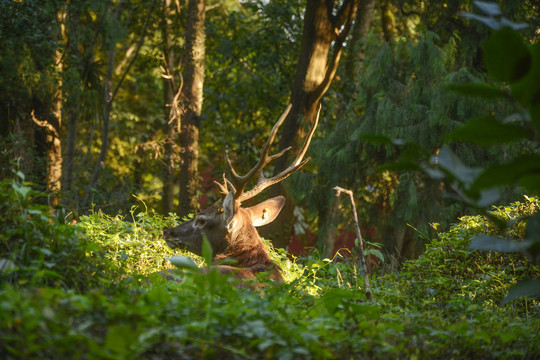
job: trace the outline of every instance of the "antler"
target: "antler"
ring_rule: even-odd
[[[228,149],[225,150],[225,157],[227,164],[228,170],[232,178],[232,184],[223,176],[224,180],[223,184],[216,182],[220,188],[223,194],[228,194],[227,182],[235,191],[235,199],[240,202],[244,201],[253,197],[268,187],[283,180],[298,170],[310,160],[310,158],[302,160],[309,146],[319,120],[320,106],[317,112],[314,124],[296,158],[290,166],[278,174],[270,178],[266,178],[263,173],[262,169],[272,161],[280,157],[292,148],[290,147],[284,149],[278,153],[273,155],[269,155],[270,148],[275,138],[277,131],[287,116],[292,106],[291,103],[280,117],[272,129],[269,137],[266,143],[261,149],[260,159],[257,163],[249,172],[242,176],[235,171],[228,155]],[[256,174],[258,177],[257,183],[251,190],[244,192],[246,185]]]

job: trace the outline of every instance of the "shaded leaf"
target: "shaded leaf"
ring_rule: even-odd
[[[540,43],[537,43],[529,47],[532,57],[531,69],[523,79],[511,85],[512,95],[514,97],[519,101],[522,106],[526,107],[530,107],[532,120],[533,124],[539,120],[535,116],[535,105],[540,107]]]
[[[471,13],[460,13],[460,16],[470,20],[474,20],[482,23],[494,30],[496,30],[500,28],[500,23],[495,19],[489,16],[484,16]]]
[[[443,169],[450,175],[468,187],[468,185],[472,184],[480,173],[482,169],[469,167],[464,164],[458,156],[456,156],[448,146],[443,146],[440,150],[438,154],[432,158],[432,162],[439,166],[439,167]]]
[[[474,237],[471,242],[469,246],[469,250],[484,251],[493,251],[506,253],[510,253],[514,252],[523,251],[529,248],[532,242],[530,241],[522,241],[510,240],[497,236],[492,236],[484,234],[481,234]]]
[[[202,256],[205,260],[206,266],[210,266],[212,264],[213,254],[213,250],[210,243],[207,238],[206,236],[203,237],[202,250]]]
[[[478,97],[486,99],[496,99],[505,97],[506,93],[501,89],[485,83],[467,83],[463,84],[452,84],[445,87],[448,90],[454,91],[463,95],[470,96]]]
[[[532,59],[531,53],[517,32],[507,27],[493,32],[485,44],[484,49],[484,62],[490,77],[495,80],[505,82],[514,82],[524,77],[529,71],[531,67]]]
[[[501,15],[501,11],[499,5],[493,2],[475,1],[474,0],[475,7],[476,5],[479,9],[481,11],[487,15],[494,16],[499,16]]]
[[[540,212],[537,212],[534,214],[528,219],[525,230],[525,235],[527,239],[536,241],[540,241]]]
[[[192,258],[185,256],[178,255],[174,255],[168,259],[173,265],[180,269],[198,269],[198,267]]]
[[[536,279],[532,280],[525,280],[520,282],[509,290],[508,294],[506,296],[502,301],[503,305],[513,300],[525,297],[537,297],[540,293],[540,279]]]
[[[540,155],[532,154],[526,154],[506,164],[492,166],[485,169],[476,179],[470,188],[474,191],[479,191],[483,189],[488,189],[493,187],[514,185],[531,174],[540,174]]]
[[[496,145],[528,138],[530,133],[523,128],[513,124],[504,124],[491,117],[484,117],[471,120],[448,135],[449,140],[458,141],[464,141],[486,146],[491,145]]]

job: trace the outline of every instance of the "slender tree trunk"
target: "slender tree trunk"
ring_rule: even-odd
[[[34,123],[43,128],[45,132],[45,154],[47,161],[46,179],[45,177],[47,191],[51,194],[50,201],[50,206],[57,206],[59,203],[59,192],[61,188],[62,164],[62,149],[60,135],[60,119],[56,118],[55,113],[56,108],[51,109],[50,104],[44,104],[38,100],[37,103],[41,103],[41,106],[36,106],[39,108],[36,115],[36,110],[32,110],[31,116]]]
[[[65,110],[67,121],[67,130],[65,140],[65,144],[63,170],[63,181],[62,188],[66,191],[71,191],[73,186],[73,182],[77,135],[77,131],[79,111],[81,95],[76,86],[71,88],[71,93],[66,99]],[[73,38],[80,28],[80,14],[78,6],[72,6],[69,10],[67,27],[65,35],[67,45],[66,50],[69,55],[64,57],[80,57],[78,49],[78,45]]]
[[[164,0],[162,12],[163,16],[162,21],[163,55],[164,64],[166,71],[163,78],[164,94],[164,115],[167,122],[164,130],[167,134],[164,149],[163,181],[162,206],[162,213],[167,214],[173,211],[174,207],[175,175],[175,160],[177,157],[174,153],[174,148],[173,144],[177,141],[180,118],[176,110],[175,95],[176,93],[174,77],[175,60],[174,45],[172,34],[172,30],[173,24],[171,12],[171,0]]]
[[[276,173],[286,168],[291,158],[305,136],[303,122],[310,125],[313,123],[321,98],[327,91],[333,80],[339,64],[344,42],[350,30],[357,5],[358,0],[345,0],[335,10],[334,1],[326,0],[308,0],[304,18],[302,41],[296,73],[291,96],[292,108],[284,123],[279,145],[280,149],[292,146],[289,156],[284,156],[278,159],[276,165]],[[291,197],[287,196],[288,201],[277,219],[260,232],[266,237],[271,238],[276,247],[287,247],[291,236],[294,205]],[[280,185],[273,188],[273,193],[285,194],[284,188]]]
[[[100,174],[101,170],[105,165],[105,160],[108,149],[110,115],[112,108],[113,95],[112,86],[112,81],[114,66],[114,48],[107,52],[108,61],[107,76],[105,81],[104,92],[103,123],[102,129],[100,153],[87,189],[84,204],[86,206],[90,205],[91,198],[93,193],[92,190],[96,184]]]
[[[65,153],[64,158],[64,174],[63,189],[69,191],[72,189],[73,181],[73,170],[74,166],[75,158],[77,135],[77,125],[78,119],[74,109],[70,106],[68,110],[67,121],[67,128]]]
[[[205,62],[205,0],[189,0],[188,5],[188,19],[186,31],[186,42],[184,84],[182,88],[184,117],[182,118],[180,138],[181,152],[180,187],[179,202],[177,213],[181,218],[197,208],[198,188],[199,177],[198,172],[198,149],[200,116],[202,108]]]

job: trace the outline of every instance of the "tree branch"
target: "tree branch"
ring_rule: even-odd
[[[345,26],[340,34],[339,27],[334,26],[340,22],[333,22],[336,35],[336,39],[334,43],[334,51],[326,72],[325,77],[317,89],[312,95],[315,102],[319,100],[326,93],[336,74],[343,48],[343,44],[350,31],[358,2],[357,0],[353,0],[351,1],[346,1],[340,9],[340,17],[346,16]]]
[[[339,198],[340,194],[343,193],[349,195],[351,203],[353,218],[355,225],[356,234],[359,242],[358,246],[360,253],[360,257],[362,270],[364,275],[364,280],[366,292],[366,296],[369,300],[373,300],[373,295],[371,289],[368,276],[366,261],[363,248],[363,242],[359,226],[356,208],[352,191],[347,189],[337,186],[333,188],[336,192],[336,197]]]
[[[114,99],[125,77],[136,59],[144,41],[145,36],[148,25],[154,8],[157,1],[154,1],[149,11],[140,37],[133,57],[130,61],[126,69],[122,75],[115,88],[109,101],[112,102]]]

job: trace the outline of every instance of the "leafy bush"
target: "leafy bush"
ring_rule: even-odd
[[[0,353],[7,359],[40,358],[44,359],[101,358],[105,359],[226,358],[334,359],[351,358],[536,358],[540,353],[540,306],[537,300],[515,300],[503,306],[499,301],[512,283],[525,276],[539,276],[540,270],[522,256],[467,251],[470,238],[480,233],[496,233],[500,231],[493,217],[514,221],[515,227],[508,231],[515,239],[523,236],[523,224],[515,220],[537,210],[540,202],[535,198],[527,198],[522,202],[495,208],[490,216],[466,216],[448,232],[442,233],[428,245],[423,257],[405,263],[401,271],[381,276],[373,274],[371,280],[375,300],[367,301],[354,260],[320,259],[318,254],[290,261],[284,252],[270,249],[271,255],[282,267],[286,283],[252,291],[213,271],[206,273],[185,269],[181,283],[165,281],[156,275],[149,281],[138,281],[146,275],[170,266],[166,260],[173,254],[160,239],[163,228],[174,224],[175,216],[163,217],[152,212],[131,213],[129,221],[123,216],[110,216],[97,212],[81,218],[78,225],[64,225],[49,221],[39,222],[31,215],[38,206],[28,201],[12,211],[11,217],[27,231],[21,234],[32,249],[51,248],[35,230],[74,245],[61,268],[53,267],[59,274],[70,274],[75,280],[96,276],[82,288],[74,281],[57,288],[55,281],[34,281],[25,286],[4,277],[0,293]],[[43,264],[28,262],[29,270],[17,269],[20,279]],[[6,181],[4,186],[17,194],[27,191]],[[56,237],[57,230],[60,235],[72,230],[76,236]],[[15,234],[14,226],[7,233]]]
[[[91,240],[96,251],[110,261],[109,271],[116,277],[120,276],[146,274],[161,270],[165,267],[172,267],[167,259],[174,254],[162,240],[162,229],[173,226],[176,220],[176,216],[172,215],[164,217],[153,212],[137,212],[135,207],[131,209],[129,221],[125,216],[120,215],[112,216],[105,214],[100,211],[91,213],[80,218],[79,225]]]
[[[0,220],[2,231],[0,235],[0,283],[8,283],[18,286],[59,286],[83,291],[95,285],[103,275],[102,269],[104,264],[101,258],[93,255],[90,251],[92,246],[83,235],[79,227],[65,224],[61,218],[56,217],[54,213],[48,206],[44,205],[47,201],[46,195],[33,191],[33,184],[25,181],[25,175],[17,171],[12,179],[5,179],[0,182],[0,212],[2,216]]]

